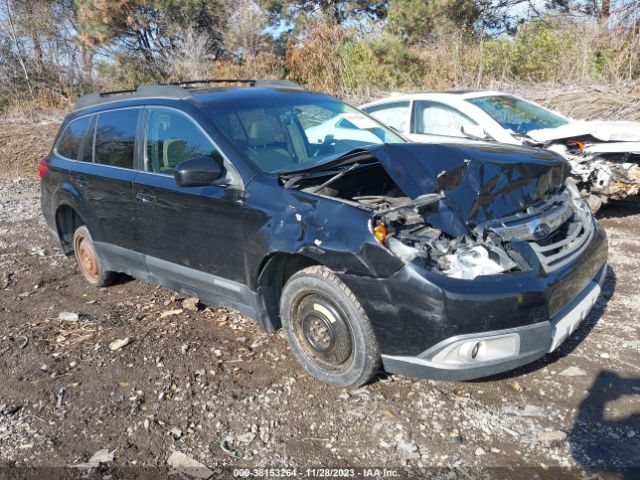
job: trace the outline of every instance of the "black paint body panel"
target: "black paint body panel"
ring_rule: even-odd
[[[522,272],[478,277],[473,280],[455,279],[409,264],[388,278],[373,278],[343,274],[339,275],[360,300],[374,327],[384,354],[393,355],[417,355],[444,339],[457,335],[504,329],[528,325],[550,320],[563,307],[574,299],[592,280],[605,264],[607,256],[607,241],[603,230],[598,224],[594,237],[590,245],[577,260],[547,276],[541,276],[533,272]]]

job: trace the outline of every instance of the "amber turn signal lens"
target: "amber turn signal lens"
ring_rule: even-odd
[[[385,223],[381,223],[376,226],[373,228],[374,235],[379,242],[383,242],[386,238],[387,234],[387,229]]]
[[[586,147],[586,143],[575,140],[570,140],[567,144],[571,147],[577,148],[580,152],[583,152],[584,151]]]

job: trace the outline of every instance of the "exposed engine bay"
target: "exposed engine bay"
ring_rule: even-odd
[[[425,183],[421,177],[427,173],[408,161],[400,170],[398,163],[388,164],[390,151],[361,151],[339,166],[307,175],[289,176],[286,185],[303,191],[341,200],[371,212],[370,230],[377,240],[404,262],[414,262],[453,278],[470,280],[480,276],[535,269],[548,273],[563,266],[581,253],[590,240],[594,222],[589,208],[568,176],[568,167],[549,152],[549,163],[536,165],[509,161],[504,164],[488,151],[485,160],[465,158],[469,152],[462,147],[413,144],[409,149],[414,153],[447,153],[458,158],[459,162],[450,157],[446,163],[455,168],[441,170]],[[421,192],[412,187],[418,184],[433,186]],[[437,168],[438,161],[426,164]],[[411,181],[405,174],[411,170]]]

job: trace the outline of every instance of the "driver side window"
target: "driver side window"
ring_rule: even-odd
[[[457,110],[446,105],[434,102],[424,101],[416,101],[414,104],[413,127],[414,133],[456,137],[466,137],[462,132],[462,126],[474,126],[478,124]]]
[[[408,111],[410,106],[408,101],[400,101],[398,102],[388,103],[381,105],[377,105],[361,109],[381,122],[391,127],[400,132],[404,132],[406,127]]]
[[[214,145],[196,123],[186,115],[175,110],[163,108],[150,108],[147,124],[146,141],[145,170],[150,172],[173,175],[176,165],[183,161],[203,157],[211,158],[213,162],[219,155]]]

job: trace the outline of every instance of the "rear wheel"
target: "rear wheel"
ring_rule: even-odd
[[[303,269],[292,276],[284,287],[281,300],[282,323],[290,346],[296,358],[311,375],[323,381],[345,387],[354,388],[368,382],[380,367],[380,355],[378,343],[368,318],[357,298],[349,289],[330,269],[320,266],[314,266]]]
[[[104,264],[98,255],[89,231],[85,226],[80,226],[75,230],[73,239],[74,253],[80,272],[86,281],[90,284],[97,287],[109,286],[115,279],[115,272],[105,270]]]

